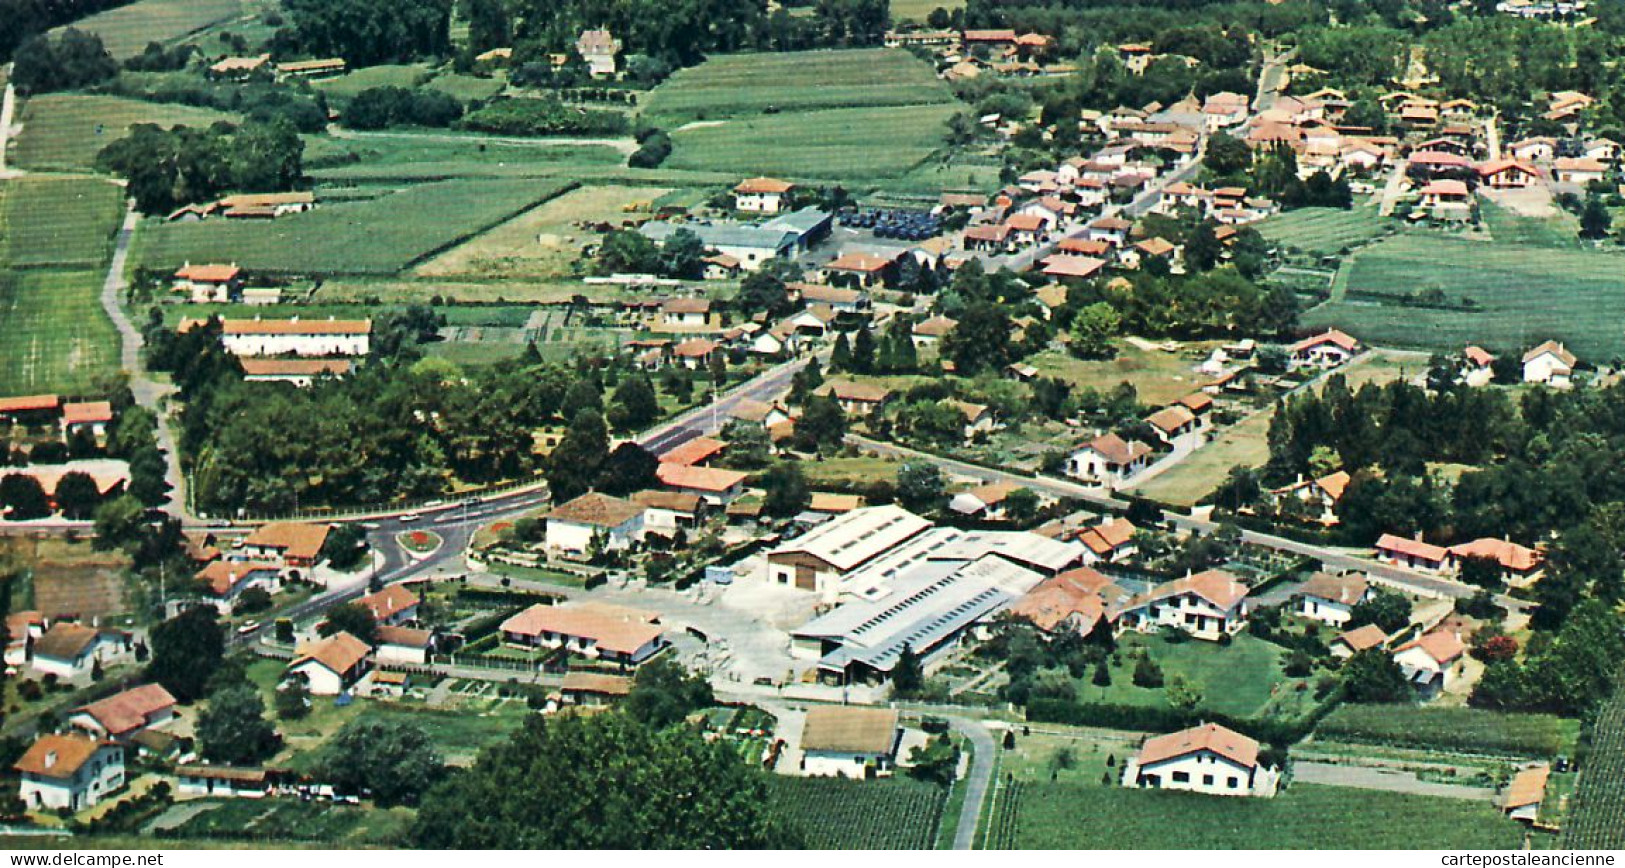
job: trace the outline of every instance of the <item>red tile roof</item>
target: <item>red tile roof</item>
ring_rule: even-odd
[[[198,265],[186,265],[175,273],[176,279],[207,283],[225,283],[236,279],[241,274],[241,269],[234,264],[202,264]]]
[[[147,684],[135,687],[86,705],[74,710],[75,714],[89,714],[110,736],[121,736],[147,725],[153,716],[175,706],[176,700],[161,684]]]
[[[1385,643],[1388,638],[1387,634],[1379,627],[1373,624],[1368,624],[1341,634],[1332,641],[1341,642],[1355,652],[1378,647]]]
[[[372,648],[360,639],[344,630],[333,635],[300,648],[297,657],[289,667],[296,666],[308,661],[313,661],[341,676],[351,671],[372,652]]]
[[[622,654],[634,653],[663,634],[665,630],[656,623],[658,614],[633,609],[596,603],[581,603],[556,606],[537,604],[509,618],[501,626],[502,632],[534,637],[546,633],[589,639],[605,650]]]
[[[697,437],[679,445],[661,455],[659,460],[663,463],[686,465],[695,465],[700,464],[722,452],[727,446],[727,442],[707,437]]]
[[[331,530],[331,526],[326,524],[290,522],[275,522],[260,526],[244,539],[244,545],[276,549],[281,551],[284,558],[301,559],[315,562]]]
[[[13,767],[21,773],[58,779],[71,779],[83,765],[91,759],[101,747],[110,743],[82,735],[72,734],[50,734],[39,736]]]
[[[1257,765],[1259,746],[1257,741],[1217,724],[1209,724],[1148,739],[1138,754],[1138,763],[1142,767],[1205,750],[1226,758],[1246,768],[1252,768]]]
[[[1450,547],[1449,551],[1458,558],[1475,557],[1492,559],[1498,562],[1503,568],[1517,572],[1528,572],[1538,566],[1543,559],[1540,552],[1507,540],[1491,538],[1481,538],[1469,542]]]
[[[55,411],[60,405],[60,398],[56,395],[33,395],[7,398],[0,398],[0,413]]]
[[[67,425],[103,423],[111,422],[113,418],[113,411],[109,401],[98,401],[94,402],[68,403],[62,406],[62,421]]]
[[[229,319],[223,320],[223,334],[230,335],[324,335],[347,334],[370,334],[372,320],[302,319],[295,318],[286,320]]]
[[[598,492],[589,492],[554,508],[546,515],[547,519],[608,528],[618,527],[643,513],[643,508],[628,501]]]
[[[361,598],[356,602],[369,610],[375,621],[382,623],[419,604],[420,600],[405,584],[396,583]]]
[[[741,485],[748,476],[742,472],[718,468],[700,467],[662,462],[657,469],[657,477],[663,485],[675,488],[696,490],[710,492],[726,492]]]
[[[778,179],[765,177],[757,177],[741,181],[734,189],[735,193],[748,194],[782,194],[792,189],[795,185],[790,182]]]
[[[1465,651],[1465,645],[1455,632],[1436,630],[1400,646],[1394,650],[1396,654],[1418,647],[1429,657],[1441,666],[1449,664],[1460,657]]]
[[[1379,552],[1388,552],[1407,556],[1416,559],[1442,562],[1448,558],[1449,553],[1447,549],[1418,540],[1385,533],[1378,540],[1375,547]]]

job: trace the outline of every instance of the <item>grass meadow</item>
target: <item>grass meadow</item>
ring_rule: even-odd
[[[487,179],[442,181],[413,186],[365,200],[329,202],[310,212],[285,216],[267,223],[217,220],[189,223],[149,223],[139,250],[139,262],[152,267],[171,268],[185,261],[234,261],[251,270],[271,273],[337,275],[392,275],[502,223],[569,188],[565,181],[523,184]]]
[[[1331,208],[1304,208],[1287,212],[1258,223],[1255,228],[1269,241],[1279,246],[1313,256],[1331,255],[1380,237],[1394,222],[1380,217],[1374,207],[1364,206],[1346,210]]]
[[[927,64],[905,51],[894,49],[858,49],[854,50],[732,55],[713,58],[699,66],[679,71],[651,93],[642,110],[647,117],[676,127],[686,122],[761,115],[766,112],[789,114],[823,109],[953,103],[953,95]]]
[[[1494,244],[1451,238],[1402,235],[1367,247],[1345,261],[1338,279],[1346,288],[1346,295],[1304,313],[1305,328],[1340,326],[1368,343],[1427,350],[1454,351],[1473,343],[1501,352],[1518,351],[1550,338],[1561,339],[1583,359],[1602,361],[1625,353],[1625,333],[1614,319],[1599,313],[1625,307],[1625,258],[1617,254],[1524,245]],[[1429,288],[1440,289],[1450,301],[1472,298],[1478,309],[1432,309],[1386,303],[1367,294],[1406,294]]]
[[[246,12],[242,0],[139,0],[133,3],[108,10],[77,21],[71,26],[100,36],[106,48],[118,60],[139,54],[149,42],[168,43],[214,25],[240,17]]]
[[[889,107],[845,108],[729,119],[710,126],[692,126],[673,133],[675,149],[665,166],[678,169],[721,171],[733,170],[738,174],[762,174],[800,178],[877,179],[901,176],[916,168],[943,144],[944,125],[956,109],[951,103]]]
[[[13,142],[9,158],[22,168],[37,170],[80,170],[92,167],[97,153],[107,145],[123,137],[130,126],[140,123],[154,123],[166,127],[180,125],[204,127],[218,120],[237,121],[236,115],[202,108],[149,102],[110,96],[75,94],[46,94],[29,99],[21,111],[22,131]]]
[[[122,189],[101,179],[37,176],[26,176],[4,183],[5,194],[0,219],[5,232],[0,237],[0,262],[19,269],[50,266],[73,267],[99,267],[110,255],[113,237],[123,217]]]

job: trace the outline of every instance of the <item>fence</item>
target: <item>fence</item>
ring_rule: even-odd
[[[546,483],[544,477],[536,476],[457,493],[451,497],[437,496],[342,508],[318,507],[295,510],[285,513],[240,512],[236,517],[227,517],[240,524],[254,524],[279,521],[322,520],[353,520],[426,508],[454,507],[470,500],[543,487]]]

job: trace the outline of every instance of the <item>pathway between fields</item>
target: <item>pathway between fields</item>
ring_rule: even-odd
[[[180,469],[178,451],[164,405],[166,397],[174,391],[172,386],[154,381],[147,373],[141,357],[144,340],[140,330],[135,327],[125,313],[121,304],[121,297],[127,286],[124,276],[130,246],[140,216],[132,203],[128,204],[125,217],[116,239],[114,250],[100,296],[103,308],[119,333],[121,342],[120,367],[129,375],[129,384],[137,404],[153,412],[158,420],[157,442],[166,459],[166,478],[170,491],[170,501],[161,508],[167,513],[184,521],[192,520],[186,508],[185,481]]]
[[[970,740],[973,746],[972,764],[964,784],[967,788],[966,796],[955,832],[954,850],[968,850],[973,848],[978,825],[983,806],[991,787],[996,762],[994,741],[983,722],[967,718],[954,716],[948,718],[953,729]]]
[[[0,178],[14,177],[22,172],[7,169],[7,152],[13,126],[16,100],[16,94],[14,85],[8,83],[5,88],[3,97],[0,101]]]
[[[600,146],[614,149],[627,157],[640,147],[632,138],[535,137],[509,137],[468,134],[446,134],[388,131],[359,131],[335,126],[329,128],[329,134],[336,139],[376,139],[389,138],[469,144],[535,147],[542,146]]]
[[[1292,769],[1294,780],[1298,782],[1402,793],[1431,797],[1487,801],[1494,797],[1494,789],[1421,780],[1414,772],[1300,761],[1294,763]]]

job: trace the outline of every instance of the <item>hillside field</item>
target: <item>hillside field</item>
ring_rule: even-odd
[[[653,91],[642,109],[647,117],[674,127],[688,121],[841,108],[953,103],[953,95],[926,63],[899,49],[860,49],[854,50],[732,55],[716,57],[696,67],[681,70]]]
[[[240,17],[246,13],[242,0],[139,0],[133,3],[104,11],[76,22],[71,26],[100,36],[106,48],[115,58],[122,59],[140,54],[149,42],[168,43],[213,25]]]
[[[847,108],[732,119],[709,126],[692,126],[673,133],[675,151],[663,166],[671,168],[785,176],[796,178],[871,179],[894,177],[908,172],[943,144],[944,125],[956,109],[951,103],[893,107]]]
[[[1302,208],[1271,217],[1257,224],[1256,228],[1269,241],[1284,248],[1315,256],[1330,255],[1379,237],[1393,221],[1381,218],[1373,207],[1359,207],[1347,210],[1331,208]]]
[[[89,391],[97,379],[117,370],[118,335],[98,302],[103,275],[97,271],[34,270],[0,271],[0,334],[7,335],[0,343],[0,395],[58,392],[73,394]]]
[[[1551,338],[1561,339],[1584,360],[1603,361],[1625,352],[1625,332],[1613,318],[1598,313],[1625,307],[1625,257],[1611,253],[1489,243],[1442,237],[1401,235],[1366,247],[1345,261],[1338,278],[1346,293],[1305,313],[1304,328],[1340,327],[1371,344],[1451,352],[1473,343],[1501,352],[1520,350]],[[1453,304],[1466,296],[1480,306],[1475,310],[1410,307],[1371,297],[1369,293],[1404,295],[1428,288],[1439,288]]]
[[[568,182],[539,182],[524,184],[495,180],[453,180],[418,185],[382,193],[373,199],[325,202],[313,211],[285,216],[269,222],[212,220],[195,223],[149,222],[137,254],[142,265],[171,269],[186,261],[232,261],[261,272],[332,275],[391,275],[475,236],[556,195],[571,186]]]
[[[107,145],[123,137],[130,126],[140,123],[154,123],[166,127],[178,125],[205,127],[219,120],[238,122],[238,116],[208,109],[171,104],[162,104],[110,96],[75,94],[46,94],[29,99],[21,111],[22,133],[15,138],[9,158],[20,167],[33,170],[56,169],[77,170],[91,167],[98,152]]]

